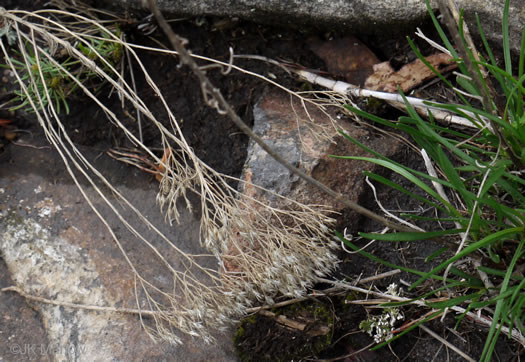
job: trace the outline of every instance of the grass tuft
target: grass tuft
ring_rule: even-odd
[[[484,46],[485,58],[467,45],[462,12],[451,30],[451,21],[444,12],[453,10],[440,8],[454,41],[449,40],[430,7],[428,9],[445,46],[456,60],[461,73],[454,82],[441,78],[455,92],[462,103],[436,106],[468,119],[478,126],[478,131],[471,135],[462,130],[453,130],[435,124],[432,112],[428,112],[428,121],[422,118],[409,103],[405,102],[409,114],[395,122],[347,106],[350,110],[378,124],[409,135],[413,143],[430,161],[427,165],[428,174],[419,172],[376,153],[342,132],[344,137],[371,153],[373,157],[336,156],[342,159],[364,160],[383,167],[403,177],[413,185],[413,191],[375,173],[366,173],[370,178],[394,190],[410,195],[436,211],[434,217],[410,217],[409,221],[416,224],[422,220],[433,227],[422,232],[409,232],[384,234],[374,233],[361,233],[360,237],[384,241],[413,242],[433,238],[444,243],[438,254],[426,258],[435,262],[436,257],[442,258],[438,265],[425,272],[403,269],[420,277],[408,289],[421,294],[413,299],[425,301],[442,288],[424,294],[419,287],[432,280],[441,282],[450,295],[446,300],[426,305],[441,315],[449,308],[461,306],[466,311],[472,311],[491,321],[481,360],[489,361],[494,352],[496,343],[503,330],[508,337],[524,343],[525,325],[524,309],[525,299],[525,283],[523,277],[525,230],[525,89],[524,61],[525,57],[525,28],[522,37],[522,46],[517,64],[513,64],[509,45],[508,16],[509,0],[505,4],[503,19],[503,44],[504,64],[498,64],[485,38],[478,18],[478,25]],[[349,247],[374,261],[398,268],[363,251],[339,234],[340,239]],[[501,88],[501,99],[495,99],[493,81]],[[410,45],[421,60],[426,61],[410,39]],[[498,265],[497,270],[484,264],[486,259]],[[469,265],[470,269],[459,271],[454,265]],[[446,249],[453,254],[443,261]],[[517,74],[513,74],[513,69],[518,69]]]

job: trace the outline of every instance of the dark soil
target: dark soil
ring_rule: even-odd
[[[309,327],[303,331],[294,330],[283,326],[270,317],[255,316],[241,322],[236,338],[240,358],[247,361],[303,360],[337,358],[357,352],[371,343],[373,339],[359,330],[359,323],[367,317],[365,307],[345,303],[356,296],[343,294],[331,297],[323,297],[303,303],[294,308],[274,310],[279,314],[305,322]],[[182,120],[184,135],[199,157],[219,172],[234,176],[240,175],[245,159],[248,140],[227,117],[219,115],[204,104],[199,84],[186,68],[179,69],[177,58],[144,52],[139,53],[142,60],[162,91],[177,119]],[[321,34],[269,27],[240,21],[232,22],[208,18],[198,20],[194,19],[173,23],[174,31],[189,40],[189,47],[194,53],[225,61],[229,58],[228,48],[232,46],[236,54],[256,54],[275,59],[283,59],[314,69],[323,69],[324,64],[309,48],[308,39],[313,38],[339,37],[344,34]],[[367,350],[340,360],[351,361],[414,361],[447,360],[458,361],[463,359],[417,328],[389,346],[376,351]],[[130,142],[109,123],[95,105],[84,104],[85,100],[79,100],[71,105],[72,112],[66,122],[76,143],[97,148],[104,151],[111,147],[130,146]],[[218,70],[209,70],[208,76],[247,124],[253,123],[252,108],[266,86],[254,77],[235,72],[225,76]],[[428,323],[428,327],[474,358],[480,357],[486,332],[465,319],[455,331],[451,331],[457,320],[450,313],[443,324],[439,320]],[[376,243],[367,251],[392,263],[422,270],[429,267],[423,259],[442,246],[436,243],[429,242],[408,245]],[[414,59],[404,37],[393,39],[361,38],[383,60],[391,60],[398,67]],[[387,270],[358,255],[343,254],[338,276],[353,280],[361,275],[370,276]],[[274,73],[285,86],[299,89],[302,84],[279,69],[259,61],[238,59],[236,64],[261,74]],[[416,209],[419,205],[405,195],[393,195],[389,189],[378,188],[379,197],[387,209]],[[496,348],[495,358],[504,361],[516,359],[521,352],[515,345],[502,336]],[[143,79],[137,78],[137,85],[140,95],[158,117],[162,117],[162,107]],[[128,125],[136,128],[134,121],[121,109],[120,102],[114,94],[108,99],[109,89],[102,89],[100,98]],[[161,146],[157,131],[146,124],[143,129],[145,144],[153,148]],[[398,162],[421,169],[420,157],[406,150],[398,155]],[[413,276],[403,273],[394,277],[378,281],[374,286],[383,292],[391,282],[413,281]],[[129,40],[146,45],[156,45],[131,25],[126,31]],[[330,327],[329,335],[313,336],[307,332],[317,323]],[[4,7],[9,8],[15,3],[19,6],[41,7],[43,3],[3,1]],[[421,316],[421,309],[404,309],[406,320],[413,320]],[[358,221],[365,230],[377,230],[379,226],[363,219]],[[377,208],[367,192],[361,201],[365,207]],[[19,127],[36,127],[20,118]],[[167,44],[159,30],[152,36]],[[344,226],[350,223],[343,214],[338,224]],[[397,115],[396,111],[389,109],[392,119]],[[325,311],[321,318],[318,312],[320,307]],[[129,114],[134,114],[134,109],[128,108]],[[360,247],[365,243],[356,242]]]

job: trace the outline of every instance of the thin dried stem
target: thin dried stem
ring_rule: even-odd
[[[247,312],[257,302],[272,304],[276,295],[300,298],[304,296],[307,287],[311,287],[316,277],[329,274],[339,262],[332,252],[338,245],[331,240],[330,229],[334,224],[333,211],[323,205],[307,205],[276,195],[287,207],[282,209],[240,193],[227,182],[233,178],[218,173],[197,157],[184,137],[180,126],[162,94],[136,53],[138,46],[119,38],[95,18],[63,10],[43,10],[33,13],[0,9],[0,16],[16,36],[16,46],[22,66],[15,66],[3,41],[0,47],[41,127],[50,143],[54,146],[83,197],[106,228],[128,264],[135,279],[137,311],[142,312],[144,303],[150,308],[145,312],[156,321],[156,329],[145,328],[154,338],[180,344],[180,339],[172,333],[172,327],[211,342],[210,329],[224,327]],[[169,222],[180,222],[179,200],[184,200],[188,209],[195,207],[187,196],[191,192],[200,198],[201,217],[200,242],[210,254],[191,255],[182,250],[145,217],[82,153],[71,139],[52,100],[42,68],[42,61],[55,67],[102,111],[106,116],[158,169],[162,177],[157,199]],[[127,102],[131,103],[146,122],[158,130],[166,157],[162,159],[126,126],[74,73],[53,56],[63,51],[106,82]],[[158,97],[167,115],[168,124],[160,122],[118,70],[91,45],[94,39],[120,44],[145,78],[148,85]],[[98,205],[80,179],[85,179],[101,202],[135,238],[152,252],[155,259],[172,279],[172,288],[161,287],[145,276],[128,255],[127,245],[119,239]],[[202,258],[214,258],[219,268],[211,269],[198,263]],[[154,233],[155,243],[138,230],[137,223],[142,224]],[[93,53],[89,58],[76,47],[77,42]],[[133,220],[122,215],[120,211],[123,206],[131,211]],[[177,260],[172,260],[162,251],[166,248],[171,249]],[[41,83],[44,93],[34,92]],[[34,72],[31,64],[37,64],[38,71]]]
[[[372,295],[380,298],[384,298],[390,301],[403,302],[413,305],[428,308],[427,301],[419,300],[413,300],[409,298],[392,295],[385,293],[377,292],[357,287],[342,281],[335,281],[323,278],[318,278],[318,282],[325,283],[344,289],[353,291],[367,295]],[[484,326],[490,328],[492,324],[492,319],[482,315],[467,311],[466,309],[458,306],[453,306],[449,308],[459,314],[464,314],[479,324]],[[523,346],[525,346],[525,336],[522,335],[519,330],[515,328],[510,331],[508,327],[498,324],[496,328],[501,328],[501,331],[506,334],[510,334],[512,338]]]
[[[422,324],[418,327],[440,342],[444,345],[452,350],[458,354],[466,360],[470,362],[475,362],[476,360],[472,358],[455,346],[443,338],[438,335],[427,327]]]

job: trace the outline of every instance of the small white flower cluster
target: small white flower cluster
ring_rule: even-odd
[[[396,322],[404,319],[404,316],[398,307],[389,307],[383,309],[382,315],[371,315],[367,320],[360,322],[360,328],[373,337],[375,343],[380,343],[393,338],[393,331]],[[397,285],[392,282],[387,289],[387,293],[394,296],[398,296]]]

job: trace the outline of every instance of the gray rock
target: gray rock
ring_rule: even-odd
[[[0,156],[0,254],[5,264],[0,261],[0,274],[7,270],[10,278],[3,274],[0,280],[0,287],[15,285],[29,294],[61,302],[121,308],[136,308],[134,280],[131,270],[108,232],[78,191],[54,150],[22,147],[9,144]],[[203,341],[178,333],[184,344],[176,346],[165,343],[154,343],[145,332],[137,315],[108,312],[98,312],[41,303],[24,299],[11,291],[0,295],[0,360],[108,361],[158,360],[203,361],[236,361],[233,350],[232,333],[227,332],[217,337],[217,345],[205,345]],[[132,167],[127,166],[95,151],[83,148],[88,159],[93,161],[130,200],[179,247],[189,252],[202,253],[198,245],[199,219],[182,208],[182,225],[171,227],[164,222],[164,218],[155,202],[158,183],[149,176]],[[124,227],[115,228],[130,259],[147,279],[159,286],[170,285],[172,276],[145,245],[131,236]],[[165,244],[152,237],[151,241],[175,267],[182,263]],[[45,142],[43,134],[36,134],[34,138],[20,141],[42,146]],[[101,211],[108,223],[116,227],[119,221],[102,207]],[[87,187],[87,193],[92,196],[96,206],[101,207],[102,203],[91,187]],[[132,213],[123,208],[119,211],[126,217],[132,217]],[[153,328],[152,320],[144,317],[145,324]],[[146,302],[141,308],[150,309]],[[145,302],[139,292],[139,301]],[[151,236],[147,230],[139,230]]]
[[[307,115],[297,99],[293,99],[293,107],[290,97],[277,90],[269,90],[263,95],[254,108],[254,131],[275,150],[291,163],[327,186],[343,194],[349,199],[357,202],[364,191],[364,183],[363,170],[373,170],[372,164],[359,161],[333,159],[328,155],[370,156],[361,149],[339,135],[331,141],[318,133],[321,129],[334,131],[330,114],[333,120],[337,115],[332,112],[324,113],[310,104]],[[269,193],[250,186],[252,183],[299,202],[312,205],[326,205],[336,211],[343,211],[343,205],[336,203],[324,193],[291,173],[260,148],[260,146],[251,141],[249,146],[247,159],[242,177],[246,182],[243,192],[264,202],[270,201],[273,206],[284,208],[288,206],[286,201],[276,197]],[[388,157],[399,151],[400,143],[392,138],[378,137],[367,130],[352,124],[343,119],[338,122],[341,128],[367,146]],[[358,222],[359,216],[348,210],[352,222]],[[309,124],[309,116],[315,125]]]
[[[429,17],[423,0],[288,0],[215,0],[211,1],[191,0],[157,0],[160,10],[167,13],[188,16],[203,16],[236,17],[271,24],[277,24],[296,27],[311,26],[324,30],[343,30],[349,33],[360,34],[390,34],[394,32],[409,31]],[[472,33],[478,34],[474,13],[478,13],[488,39],[497,44],[501,45],[501,21],[505,0],[456,0],[459,8],[463,8]],[[510,33],[512,50],[516,52],[520,48],[521,37],[525,16],[525,2],[513,0],[510,6]],[[120,0],[107,2],[113,5],[117,4],[125,8],[147,9],[147,0]],[[432,1],[433,9],[437,8],[436,2]]]
[[[267,189],[273,190],[279,194],[286,195],[290,194],[291,189],[294,183],[298,180],[297,176],[293,174],[269,155],[259,146],[252,141],[248,150],[247,167],[250,168],[253,175],[251,181],[255,184]],[[280,155],[286,155],[287,161],[297,167],[301,158],[301,149],[300,145],[297,141],[297,130],[286,137],[274,139],[266,138],[265,142]],[[264,109],[260,107],[260,102],[254,106],[254,122],[253,131],[259,135],[266,135],[270,128],[275,128],[277,123],[283,120],[275,117],[269,120],[269,116]]]

